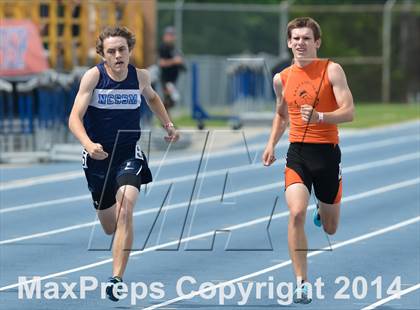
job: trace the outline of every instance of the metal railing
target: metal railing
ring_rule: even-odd
[[[41,154],[45,159],[55,143],[66,143],[72,139],[67,128],[68,116],[78,89],[80,78],[85,70],[78,68],[69,74],[65,74],[49,71],[24,82],[11,83],[0,79],[0,161],[6,161],[18,153],[22,154],[29,152]]]

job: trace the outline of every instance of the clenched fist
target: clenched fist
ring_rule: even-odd
[[[318,113],[312,106],[308,105],[302,105],[300,109],[301,111],[302,120],[307,123],[318,123],[319,121],[319,115]]]
[[[102,145],[98,143],[91,143],[87,148],[86,146],[86,151],[88,152],[90,157],[95,160],[103,160],[107,158],[108,157],[108,153],[104,151]]]

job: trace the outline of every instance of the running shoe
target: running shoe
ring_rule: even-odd
[[[315,225],[315,226],[320,227],[322,226],[321,217],[319,213],[319,207],[317,204],[316,208],[313,213],[313,221]]]
[[[116,276],[112,277],[111,276],[108,280],[108,283],[106,289],[106,294],[108,298],[109,299],[115,302],[119,301],[119,294],[115,295],[113,291],[114,286],[119,285],[117,284],[122,283],[122,279],[120,277]]]
[[[313,299],[308,296],[308,289],[309,291],[308,284],[306,283],[302,283],[300,286],[295,289],[293,296],[293,302],[296,303],[307,304],[311,303],[312,300]]]

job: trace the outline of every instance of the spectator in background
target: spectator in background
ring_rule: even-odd
[[[179,94],[176,88],[176,83],[180,71],[185,69],[184,62],[180,52],[176,49],[175,45],[176,39],[176,35],[175,28],[171,26],[165,28],[162,40],[162,43],[159,48],[159,66],[161,70],[161,82],[163,90],[164,98],[163,102],[165,107],[167,110],[175,106],[175,105],[179,100]]]

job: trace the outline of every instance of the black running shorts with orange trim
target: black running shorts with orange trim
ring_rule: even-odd
[[[341,161],[341,152],[339,146],[335,144],[296,143],[291,143],[288,150],[287,155],[285,173],[285,188],[295,183],[301,183],[305,185],[310,193],[313,185],[316,198],[320,201],[329,204],[335,204],[340,203],[342,194]]]
[[[95,160],[89,157],[88,153],[84,149],[82,162],[89,190],[91,193],[93,202],[95,209],[102,210],[106,209],[112,206],[116,203],[116,194],[119,187],[126,185],[130,185],[135,187],[140,190],[140,185],[148,183],[152,181],[152,175],[147,162],[146,157],[137,144],[133,146],[125,146],[116,148],[112,157],[109,151],[109,156],[103,160]],[[106,184],[104,189],[105,181]]]

